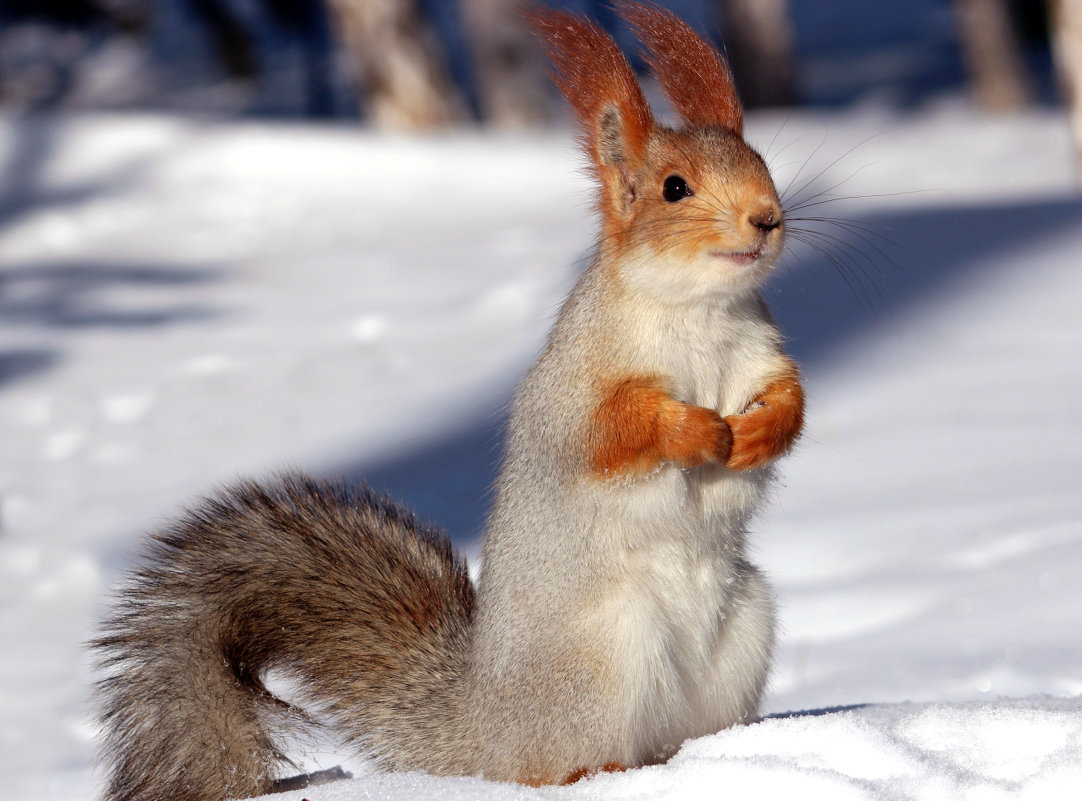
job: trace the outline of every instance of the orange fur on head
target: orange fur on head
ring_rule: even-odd
[[[612,39],[599,27],[584,17],[548,9],[537,9],[526,12],[527,19],[542,41],[553,64],[553,80],[571,104],[583,129],[586,149],[607,193],[624,191],[615,185],[642,162],[654,123],[651,112],[637,80],[628,62]],[[619,114],[618,142],[607,141],[611,135],[604,127],[606,116],[613,109]],[[614,161],[614,150],[619,152]]]
[[[618,0],[616,7],[620,16],[633,26],[637,35],[647,48],[646,60],[676,109],[688,124],[697,127],[720,127],[742,136],[742,111],[730,70],[724,58],[675,15],[657,5]]]

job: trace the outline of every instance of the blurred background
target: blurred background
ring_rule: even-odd
[[[349,119],[380,129],[417,130],[467,124],[519,128],[543,121],[552,113],[544,69],[518,14],[528,0],[4,0],[0,5],[0,104],[25,111],[53,109],[167,109],[206,114]],[[902,3],[875,3],[864,0],[670,0],[664,3],[702,31],[720,32],[746,106],[843,105],[874,101],[913,106],[963,89],[984,109],[1004,113],[1070,96],[1066,88],[1080,69],[1078,0],[912,0]],[[591,14],[634,50],[605,0],[551,0],[550,5]]]
[[[96,728],[86,702],[95,671],[86,649],[109,593],[139,552],[140,538],[191,500],[239,476],[266,476],[284,467],[373,484],[446,529],[475,567],[509,401],[593,245],[592,187],[537,48],[520,23],[518,0],[0,0],[0,768],[8,795],[40,801],[84,801],[94,796]],[[778,495],[753,524],[754,550],[778,592],[782,632],[765,712],[787,712],[850,704],[1082,695],[1082,272],[1082,210],[1077,169],[1082,130],[1082,0],[673,0],[664,4],[725,46],[747,111],[745,136],[766,157],[784,200],[791,244],[764,293],[807,380],[807,433],[782,466]],[[598,18],[632,55],[638,47],[604,1],[552,2]],[[1003,742],[1034,740],[1024,729]]]

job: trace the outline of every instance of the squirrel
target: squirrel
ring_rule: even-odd
[[[665,761],[685,740],[755,719],[771,661],[776,616],[771,588],[746,555],[747,524],[769,490],[775,460],[790,449],[802,429],[804,401],[800,375],[758,290],[782,253],[785,225],[780,201],[764,160],[743,140],[741,107],[725,59],[679,18],[656,5],[623,0],[615,6],[645,46],[646,60],[682,121],[676,127],[657,123],[628,61],[607,33],[584,16],[548,9],[527,14],[552,62],[554,79],[575,113],[599,192],[600,234],[593,257],[562,307],[542,353],[513,400],[504,456],[483,541],[483,567],[476,588],[445,535],[367,488],[353,488],[296,474],[234,486],[195,505],[156,535],[111,607],[94,647],[104,675],[97,686],[108,801],[211,801],[269,793],[287,760],[280,737],[293,728],[329,724],[347,745],[388,770],[464,775],[535,785],[567,783],[601,770],[617,770]],[[275,697],[263,683],[269,669],[287,678],[302,700],[288,703]]]

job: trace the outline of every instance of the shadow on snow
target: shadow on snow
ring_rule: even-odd
[[[809,375],[828,364],[843,344],[874,335],[881,322],[940,294],[955,291],[958,283],[994,273],[987,260],[1007,254],[1016,255],[1009,270],[1026,270],[1041,242],[1063,233],[1082,229],[1082,201],[1046,200],[1003,205],[919,208],[880,213],[855,221],[871,234],[854,235],[838,228],[831,233],[841,241],[831,247],[851,274],[848,283],[828,257],[795,243],[767,292],[768,301],[789,341],[788,348]],[[482,529],[501,450],[501,431],[506,419],[506,398],[494,401],[475,423],[417,449],[383,460],[358,459],[328,468],[323,473],[369,483],[406,503],[422,518],[442,525],[461,549],[474,547]]]

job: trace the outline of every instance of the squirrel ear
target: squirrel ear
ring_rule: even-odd
[[[526,18],[543,43],[553,65],[553,80],[573,107],[584,134],[584,145],[603,183],[608,184],[608,175],[613,168],[629,183],[631,174],[642,161],[653,125],[653,118],[640,86],[628,62],[610,36],[585,17],[541,8],[525,12]]]
[[[742,136],[742,111],[729,66],[723,56],[701,38],[685,23],[672,13],[656,4],[617,0],[616,9],[620,16],[630,24],[647,49],[646,60],[679,114],[691,125],[697,127],[721,127]]]

